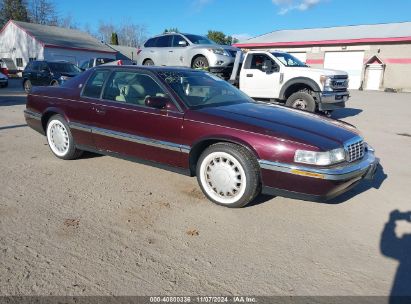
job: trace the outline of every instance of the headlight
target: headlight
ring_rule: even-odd
[[[345,150],[342,148],[338,148],[333,150],[324,152],[319,152],[302,150],[298,150],[295,152],[294,161],[300,163],[323,166],[334,164],[341,162],[345,160]]]
[[[220,48],[215,48],[211,49],[208,49],[209,51],[214,53],[215,54],[220,55],[229,56],[229,55],[224,49]]]
[[[323,75],[320,77],[320,81],[322,84],[324,89],[322,90],[327,91],[332,91],[331,84],[332,79],[331,78],[330,76]]]
[[[60,76],[60,80],[63,80],[64,81],[69,79],[69,77],[67,76]]]

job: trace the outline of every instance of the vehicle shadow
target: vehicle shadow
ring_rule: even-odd
[[[92,152],[86,151],[84,151],[80,158],[81,159],[89,159],[96,158],[104,156],[104,155]]]
[[[0,96],[0,107],[6,106],[25,105],[26,103],[27,97],[24,95],[20,96]]]
[[[332,111],[331,118],[336,119],[341,119],[349,117],[355,116],[364,111],[360,109],[350,108],[342,108],[344,109],[339,109],[333,112]]]
[[[257,196],[251,203],[247,204],[244,208],[246,208],[256,206],[267,202],[275,198],[276,196],[269,195],[263,194],[261,194]]]
[[[26,124],[21,124],[17,125],[3,126],[0,126],[0,131],[2,130],[13,129],[18,128],[25,127],[29,126]]]
[[[389,304],[400,304],[411,303],[411,233],[406,234],[401,237],[397,237],[395,230],[397,221],[404,221],[411,222],[411,211],[406,212],[402,212],[395,210],[390,213],[388,222],[386,223],[381,235],[380,248],[382,254],[389,258],[397,260],[399,264],[393,283],[390,295]]]
[[[343,203],[360,194],[372,188],[377,189],[379,189],[384,181],[388,176],[384,171],[383,167],[379,164],[376,170],[374,178],[371,180],[365,180],[361,181],[359,185],[356,186],[351,190],[325,203],[332,204],[338,204]]]

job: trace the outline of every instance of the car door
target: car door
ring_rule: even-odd
[[[157,66],[165,66],[169,65],[168,60],[168,54],[171,48],[171,44],[172,36],[170,35],[165,35],[157,38],[155,42],[155,47],[151,48],[150,52],[155,52],[150,55],[152,55],[152,59]]]
[[[25,73],[26,78],[30,81],[33,86],[39,85],[38,76],[39,69],[40,65],[40,62],[36,61],[33,61],[30,65]]]
[[[125,69],[114,71],[107,82],[99,108],[98,128],[93,133],[94,140],[98,149],[115,152],[135,158],[162,163],[174,166],[181,166],[180,134],[183,123],[183,113],[175,106],[170,109],[157,109],[146,106],[144,101],[149,97],[164,97],[169,96],[166,89],[152,75],[146,72]]]
[[[97,69],[97,70],[90,72],[90,76],[84,85],[78,97],[80,99],[75,98],[66,100],[65,110],[68,118],[70,119],[69,124],[76,144],[88,149],[95,149],[95,144],[93,140],[92,131],[101,115],[97,110],[103,87],[110,73],[110,69]]]
[[[261,54],[255,53],[247,56],[246,62],[245,62],[240,75],[241,80],[240,84],[241,90],[251,97],[256,98],[278,98],[281,77],[279,65],[271,58],[267,55],[262,53]],[[271,61],[273,67],[271,71],[263,72],[263,66],[266,60]]]
[[[173,66],[187,66],[187,59],[185,55],[187,50],[188,42],[180,35],[171,35],[172,38],[171,45],[168,52],[168,64],[166,65]]]
[[[39,66],[37,74],[37,84],[39,85],[46,86],[50,85],[51,81],[51,72],[46,62],[39,62]]]

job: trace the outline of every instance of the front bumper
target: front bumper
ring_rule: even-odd
[[[360,160],[356,162],[327,168],[318,168],[273,162],[262,160],[259,161],[261,169],[263,184],[263,193],[313,201],[325,201],[333,198],[349,190],[356,185],[362,180],[367,179],[373,179],[380,160],[375,157],[373,150],[369,149],[364,157]]]
[[[0,79],[0,85],[4,86],[4,85],[8,84],[8,79]]]
[[[346,107],[345,106],[345,102],[349,100],[349,94],[348,90],[343,92],[320,92],[319,95],[319,109],[320,111],[333,110]]]

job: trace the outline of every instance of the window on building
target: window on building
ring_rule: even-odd
[[[16,66],[19,67],[23,67],[23,59],[21,58],[16,58]]]
[[[36,57],[31,57],[30,59],[29,57],[29,62],[34,61],[38,60],[37,59]]]

